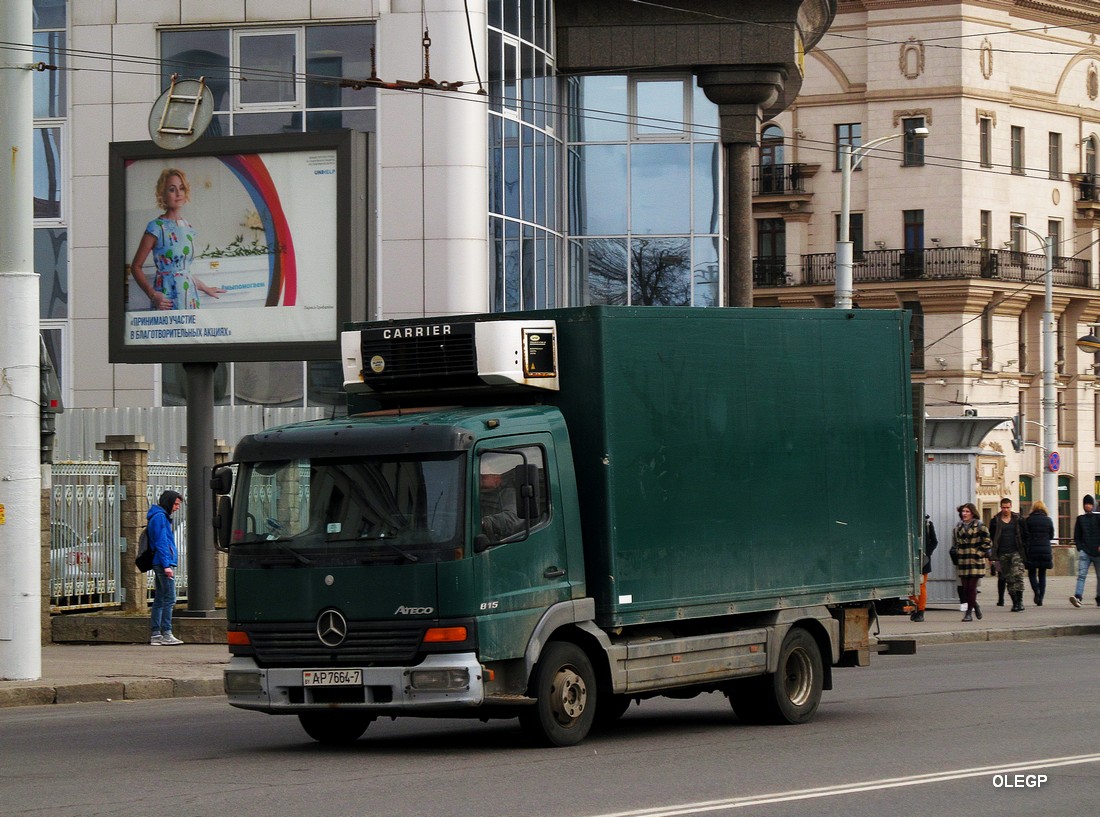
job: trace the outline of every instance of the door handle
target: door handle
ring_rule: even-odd
[[[549,579],[562,577],[566,574],[566,570],[555,566],[551,566],[544,571],[544,577]]]

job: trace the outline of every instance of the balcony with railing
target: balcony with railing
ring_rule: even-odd
[[[767,287],[786,286],[792,281],[786,270],[786,259],[781,257],[755,257],[753,261],[753,287]]]
[[[804,163],[781,164],[757,165],[753,167],[752,190],[754,196],[776,196],[798,194],[808,194],[807,181],[812,175],[812,169]]]
[[[937,247],[917,250],[882,249],[865,251],[853,260],[853,282],[865,283],[922,280],[987,279],[1021,283],[1042,281],[1045,270],[1045,255],[974,247]],[[1068,257],[1054,257],[1053,281],[1056,286],[1090,287],[1090,266],[1087,260]],[[805,284],[831,284],[835,282],[835,253],[802,255],[802,279]],[[754,264],[754,285],[758,287],[782,286],[790,284],[785,277],[756,276]]]

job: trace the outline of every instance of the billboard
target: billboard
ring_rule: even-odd
[[[366,312],[365,135],[344,131],[328,133],[206,139],[177,151],[166,151],[149,142],[115,143],[110,145],[109,260],[110,361],[135,363],[337,359],[339,355],[339,328]]]

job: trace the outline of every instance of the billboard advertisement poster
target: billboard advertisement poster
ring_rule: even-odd
[[[112,144],[111,191],[111,362],[182,362],[335,358],[340,325],[349,318],[345,308],[349,283],[348,239],[353,208],[347,206],[352,172],[346,133],[208,139],[180,151],[165,151],[145,142]]]

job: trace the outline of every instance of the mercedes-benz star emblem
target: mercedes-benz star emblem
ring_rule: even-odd
[[[320,641],[328,647],[337,647],[345,640],[348,630],[347,620],[338,610],[329,609],[322,612],[317,619],[316,632]]]

